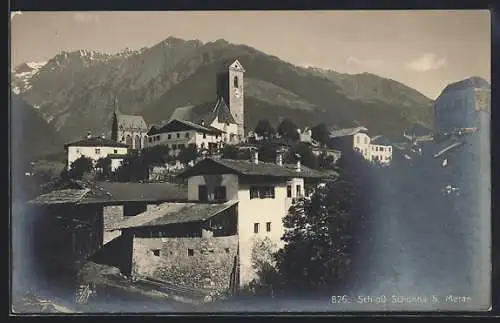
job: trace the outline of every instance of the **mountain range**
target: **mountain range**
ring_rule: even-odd
[[[432,100],[412,88],[393,80],[366,73],[354,75],[339,73],[331,70],[299,67],[246,45],[233,44],[221,39],[203,44],[200,40],[186,40],[170,37],[153,46],[111,54],[87,50],[63,52],[44,63],[25,63],[12,70],[12,90],[34,108],[65,142],[83,137],[88,131],[98,134],[109,133],[115,97],[123,113],[143,115],[149,125],[169,119],[176,107],[189,105],[204,106],[216,99],[215,74],[221,63],[230,59],[238,59],[245,68],[245,127],[252,130],[260,118],[267,118],[274,126],[285,116],[292,119],[299,127],[310,126],[323,122],[330,126],[347,127],[355,123],[364,124],[372,134],[383,134],[390,137],[398,136],[417,121],[432,127]],[[193,109],[194,113],[202,113],[201,109]]]

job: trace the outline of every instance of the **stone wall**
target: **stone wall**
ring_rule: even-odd
[[[207,289],[217,293],[224,293],[232,288],[231,282],[234,275],[238,244],[238,239],[236,235],[223,237],[203,238],[134,238],[133,244],[132,275],[152,278],[168,282],[178,286]]]

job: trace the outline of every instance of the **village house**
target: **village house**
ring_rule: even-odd
[[[187,179],[188,191],[188,201],[184,203],[164,203],[151,210],[117,224],[111,230],[122,230],[122,237],[130,239],[129,244],[132,254],[126,256],[132,259],[129,269],[121,269],[134,276],[143,277],[174,283],[182,283],[194,288],[213,288],[219,291],[237,290],[256,278],[256,269],[252,262],[252,251],[256,243],[267,237],[279,248],[284,244],[281,238],[284,233],[283,219],[292,204],[294,198],[305,196],[305,183],[316,183],[323,180],[330,175],[301,166],[300,161],[295,164],[283,164],[281,152],[277,153],[275,164],[259,161],[257,152],[253,151],[251,160],[238,160],[215,158],[205,158],[178,176]]]
[[[84,183],[79,181],[74,183],[73,188],[58,190],[41,195],[29,202],[30,208],[29,214],[34,218],[33,232],[31,232],[37,256],[37,263],[43,268],[48,269],[48,274],[57,274],[58,270],[77,268],[79,264],[98,252],[103,246],[120,236],[119,232],[109,232],[104,230],[113,224],[151,209],[157,205],[166,202],[177,202],[187,200],[187,190],[185,186],[168,183],[128,183],[108,182]]]
[[[189,146],[195,146],[198,151],[208,150],[211,153],[216,153],[221,148],[224,132],[216,128],[183,120],[174,119],[169,122],[160,128],[152,127],[148,134],[147,147],[152,147],[162,145],[169,148],[169,154],[172,156],[177,156],[183,148],[187,148]]]
[[[370,143],[370,156],[372,162],[376,162],[382,165],[389,165],[392,160],[392,145],[390,141],[386,137],[382,135],[378,135],[371,138]]]
[[[128,153],[128,145],[101,137],[92,137],[90,132],[85,139],[79,140],[65,145],[65,149],[67,153],[67,170],[71,169],[71,166],[74,161],[83,156],[91,159],[95,163],[98,159],[109,157],[111,160],[111,168],[113,172],[115,170],[120,166],[123,159]]]
[[[371,153],[370,140],[371,140],[368,134],[368,129],[359,125],[358,127],[341,129],[334,130],[330,132],[331,146],[341,151],[352,150],[357,151],[361,153],[365,159],[370,160]]]
[[[115,109],[113,116],[111,131],[111,139],[120,143],[126,144],[128,148],[138,150],[144,148],[146,140],[146,135],[148,131],[148,127],[143,117],[138,115],[129,115],[123,114],[119,111],[116,98],[115,100]]]

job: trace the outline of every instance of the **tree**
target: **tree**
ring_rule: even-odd
[[[309,199],[300,199],[295,201],[284,220],[285,233],[282,239],[285,243],[284,247],[276,253],[278,271],[283,288],[304,294],[308,292],[333,292],[335,288],[342,289],[358,272],[353,263],[359,253],[359,247],[367,235],[365,230],[370,222],[369,193],[373,191],[370,165],[357,155],[348,155],[343,160],[344,169],[337,180],[329,182],[323,187],[318,187]]]
[[[328,145],[330,140],[330,134],[328,128],[325,123],[320,123],[311,129],[312,135],[312,139],[313,139],[324,145]]]
[[[254,130],[255,133],[261,136],[265,139],[269,139],[275,134],[275,130],[267,119],[262,119],[264,120],[259,120]]]
[[[278,125],[277,131],[283,138],[288,139],[294,141],[298,141],[300,138],[298,131],[299,128],[290,119],[286,118]]]
[[[177,157],[177,158],[182,164],[186,165],[190,162],[196,160],[199,156],[197,149],[195,145],[189,145],[189,146],[182,148]]]
[[[158,146],[149,147],[142,150],[142,157],[145,161],[148,166],[159,166],[164,164],[171,160],[169,147],[165,145],[156,145]]]
[[[106,158],[101,158],[96,161],[96,169],[97,169],[99,173],[99,177],[103,179],[109,179],[112,177],[112,173],[111,166],[112,162],[110,158],[108,157],[104,157]]]
[[[258,157],[260,161],[267,162],[275,162],[276,158],[276,152],[277,148],[273,145],[266,142],[265,143],[261,145],[258,149]]]
[[[311,147],[304,143],[299,143],[294,147],[290,150],[286,158],[286,163],[296,163],[297,161],[296,154],[300,155],[300,160],[302,165],[315,169],[318,168],[318,158],[314,154]]]
[[[93,164],[93,160],[87,157],[83,156],[82,156],[77,159],[71,163],[71,168],[68,173],[68,176],[73,179],[81,179],[83,178],[84,174],[92,172],[94,168]]]
[[[116,171],[115,174],[116,180],[124,182],[131,181],[133,182],[145,180],[149,178],[149,166],[146,161],[142,156],[135,152],[124,157],[122,164]]]
[[[237,147],[233,145],[225,145],[222,150],[222,158],[233,159],[238,159],[239,155],[239,151]]]

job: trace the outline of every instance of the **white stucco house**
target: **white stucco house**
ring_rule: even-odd
[[[168,153],[172,156],[177,156],[182,149],[189,146],[194,145],[199,151],[207,149],[213,152],[217,151],[221,146],[225,132],[213,127],[199,124],[185,120],[174,119],[163,126],[158,128],[152,127],[148,133],[147,147],[152,147],[160,145],[166,146],[170,149]]]
[[[377,162],[383,165],[389,165],[392,160],[392,145],[386,137],[382,135],[378,135],[371,138],[370,151],[370,160],[373,162]]]
[[[108,157],[111,158],[111,168],[113,172],[115,170],[120,166],[123,159],[128,153],[128,145],[124,143],[121,143],[101,137],[93,137],[89,134],[85,139],[66,144],[65,149],[67,153],[67,169],[69,170],[74,161],[83,156],[91,159],[95,162],[100,159]]]
[[[316,171],[301,165],[299,160],[296,164],[283,164],[281,151],[277,151],[276,162],[272,163],[259,161],[257,151],[253,150],[250,160],[240,160],[209,158],[204,159],[178,176],[187,179],[188,185],[188,200],[193,201],[211,203],[218,201],[237,201],[237,231],[239,251],[240,286],[244,286],[254,278],[256,274],[255,270],[252,266],[251,253],[256,242],[268,237],[278,248],[283,246],[282,237],[285,231],[283,224],[283,218],[288,212],[294,198],[305,197],[305,181],[320,181],[329,176],[322,172]]]

